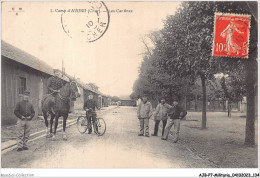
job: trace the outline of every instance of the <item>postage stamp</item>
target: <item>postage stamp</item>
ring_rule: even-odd
[[[62,27],[65,33],[71,38],[75,38],[80,40],[81,41],[89,42],[93,42],[99,39],[104,35],[107,30],[109,25],[110,19],[109,11],[104,2],[100,1],[97,1],[93,2],[88,2],[84,8],[82,8],[74,7],[66,10],[64,14],[63,12],[61,16],[61,21]]]
[[[251,17],[250,15],[240,14],[234,14],[216,13],[215,16],[214,33],[213,52],[213,56],[233,57],[238,58],[248,58],[249,46],[250,24]]]

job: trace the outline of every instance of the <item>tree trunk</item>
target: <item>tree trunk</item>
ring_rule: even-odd
[[[248,61],[245,61],[246,69],[246,73],[247,91],[247,109],[246,126],[245,141],[245,145],[254,145],[255,143],[255,90],[254,86],[255,82],[255,66],[253,65],[256,65],[255,61],[249,58]]]
[[[169,87],[170,91],[170,95],[169,102],[171,106],[173,102],[172,100],[173,98],[172,87]]]
[[[207,121],[206,114],[206,103],[207,105],[206,100],[206,83],[205,85],[206,79],[204,74],[200,74],[202,85],[203,98],[202,99],[202,118],[201,129],[206,129],[206,119]]]
[[[194,108],[196,112],[197,110],[197,95],[195,95],[195,105]]]
[[[187,110],[187,96],[185,94],[184,98],[183,109]]]
[[[184,100],[184,104],[183,105],[185,106],[183,106],[186,111],[187,109],[187,95],[188,85],[187,84],[185,91]]]
[[[228,99],[228,117],[231,117],[231,103]]]

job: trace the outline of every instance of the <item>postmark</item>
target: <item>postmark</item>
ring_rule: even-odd
[[[251,17],[250,15],[242,14],[235,14],[215,13],[214,33],[214,37],[212,55],[215,56],[229,57],[242,58],[248,58],[249,47],[250,27],[250,23]]]
[[[104,2],[96,1],[94,2],[86,2],[83,7],[73,7],[68,9],[63,13],[61,15],[61,21],[62,27],[65,33],[71,38],[87,42],[93,42],[99,39],[104,35],[107,30],[109,26],[110,18],[109,11]]]

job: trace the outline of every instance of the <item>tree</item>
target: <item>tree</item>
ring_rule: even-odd
[[[111,101],[116,102],[117,102],[121,99],[120,98],[116,96],[112,96],[114,97],[111,97]]]
[[[213,38],[212,36],[214,23],[214,4],[211,2],[184,2],[181,9],[174,15],[167,17],[164,28],[162,31],[163,35],[164,43],[162,50],[163,55],[170,70],[174,69],[178,71],[177,74],[180,77],[185,77],[189,76],[191,81],[195,80],[198,75],[201,79],[203,99],[202,112],[202,121],[201,128],[204,129],[206,128],[206,81],[211,79],[217,71],[217,62],[213,60],[213,58],[211,55],[211,45]]]
[[[257,52],[258,48],[257,46],[258,40],[257,36],[258,30],[257,25],[258,23],[256,14],[257,10],[257,2],[218,2],[217,7],[218,11],[233,13],[243,14],[247,14],[251,15],[250,37],[249,38],[250,42],[249,47],[249,59],[238,59],[226,58],[226,60],[221,60],[223,61],[222,66],[223,71],[228,74],[232,74],[237,71],[235,70],[242,71],[237,74],[244,77],[245,77],[245,81],[247,100],[247,113],[246,128],[245,145],[255,145],[255,93],[257,82]]]
[[[236,73],[235,69],[242,72],[246,78],[247,104],[247,112],[246,133],[245,144],[253,145],[255,137],[254,133],[255,107],[255,87],[257,75],[257,66],[256,62],[257,54],[257,24],[256,15],[257,2],[183,2],[181,8],[178,9],[176,14],[168,16],[161,31],[161,37],[156,41],[154,49],[148,53],[146,61],[148,68],[140,68],[140,76],[143,80],[147,80],[150,86],[156,88],[163,90],[168,90],[170,96],[183,91],[182,89],[194,83],[198,76],[200,78],[203,98],[202,117],[201,128],[206,129],[206,119],[207,83],[214,79],[214,74],[222,73],[225,75],[232,76]],[[252,14],[250,32],[249,59],[237,59],[225,57],[213,57],[211,52],[212,48],[214,24],[214,12],[246,14]],[[218,91],[217,95],[221,95],[221,91]],[[225,96],[228,96],[227,91]]]
[[[249,9],[248,2],[184,2],[182,6],[175,15],[169,16],[166,20],[164,28],[162,31],[163,35],[164,44],[162,49],[164,58],[171,69],[178,70],[180,76],[185,76],[189,75],[194,77],[198,76],[201,78],[203,95],[202,128],[206,128],[206,81],[211,80],[214,74],[224,71],[228,74],[232,74],[235,68],[244,68],[243,74],[246,70],[245,76],[247,76],[247,93],[249,101],[248,106],[248,118],[247,134],[249,134],[251,138],[253,134],[250,130],[254,130],[253,123],[255,117],[254,114],[254,87],[257,68],[256,70],[257,42],[257,22],[253,15],[251,21],[250,35],[249,58],[248,60],[242,59],[212,57],[211,53],[213,37],[214,17],[214,12],[241,13],[251,14],[252,10]],[[253,2],[255,6],[250,5],[251,9],[257,7],[257,3]]]

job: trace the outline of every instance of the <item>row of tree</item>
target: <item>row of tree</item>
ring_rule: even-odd
[[[151,100],[157,100],[162,95],[168,97],[170,102],[174,95],[182,96],[182,99],[186,102],[188,96],[198,94],[198,88],[196,84],[199,78],[201,83],[202,103],[202,119],[201,128],[206,129],[206,106],[207,100],[211,97],[224,98],[230,103],[239,101],[243,95],[247,94],[247,113],[246,134],[245,143],[252,145],[255,143],[255,128],[254,124],[255,118],[255,87],[257,83],[257,18],[257,3],[253,2],[183,2],[181,6],[174,15],[171,15],[166,18],[163,29],[159,31],[150,33],[141,39],[146,49],[139,73],[139,77],[136,81],[133,88],[132,98],[139,98],[144,92],[150,95]],[[249,59],[243,59],[223,57],[212,57],[212,51],[214,24],[214,12],[245,14],[250,14],[251,16]],[[223,75],[219,83],[221,87],[215,87],[211,84],[216,80],[217,73]],[[214,88],[209,90],[213,93],[207,92],[207,90],[210,86]]]

